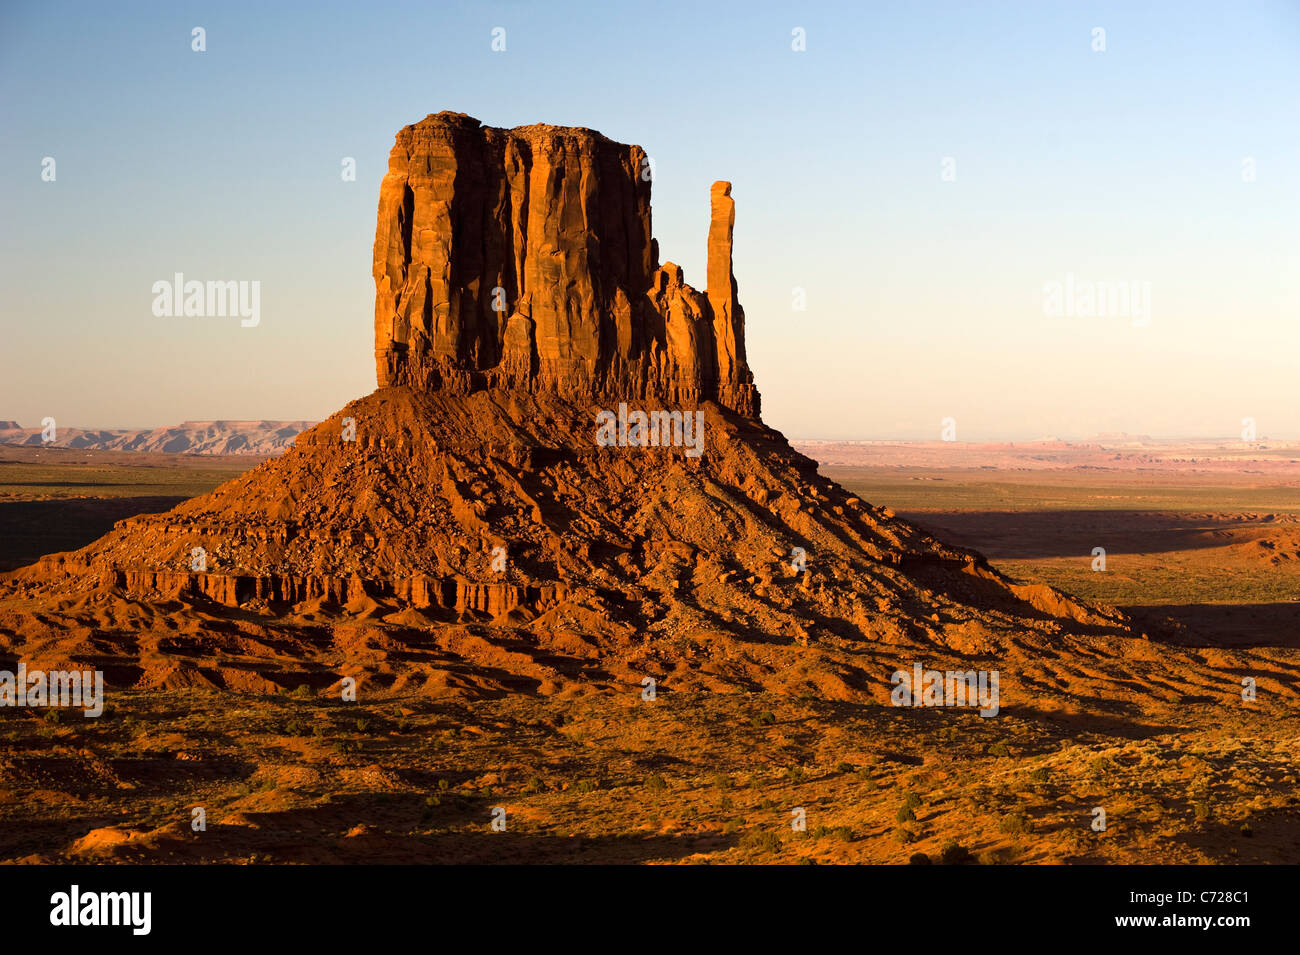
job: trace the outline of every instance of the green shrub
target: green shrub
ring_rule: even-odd
[[[974,861],[969,851],[954,840],[947,840],[941,849],[940,859],[943,865],[957,865],[968,864]]]
[[[1029,832],[1029,822],[1025,814],[1019,811],[1015,811],[1004,816],[1000,822],[999,829],[1002,833],[1017,835]]]
[[[781,840],[773,833],[765,830],[755,829],[747,830],[741,837],[738,843],[742,849],[769,852],[778,851],[781,847]]]
[[[1093,776],[1104,776],[1112,773],[1115,769],[1114,764],[1107,758],[1103,756],[1096,756],[1089,762],[1088,767],[1089,774]]]
[[[424,807],[421,812],[420,821],[421,825],[429,825],[437,816],[436,809],[441,805],[441,801],[439,797],[434,795],[426,796]]]
[[[644,778],[643,785],[647,791],[657,792],[662,791],[667,789],[667,784],[663,777],[657,773],[652,773]]]

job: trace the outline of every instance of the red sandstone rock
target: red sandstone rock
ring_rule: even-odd
[[[676,267],[659,268],[651,232],[650,187],[642,148],[616,143],[589,129],[535,125],[506,130],[485,126],[465,115],[443,112],[400,130],[381,189],[374,255],[377,378],[380,386],[402,384],[461,393],[489,387],[677,404],[712,400],[746,415],[757,415],[760,402],[744,357],[742,316],[731,271],[731,238],[735,210],[728,182],[713,185],[707,297],[687,285]]]
[[[816,473],[816,466],[761,421],[744,349],[744,321],[730,261],[735,208],[726,181],[712,186],[706,294],[691,288],[672,262],[661,264],[650,232],[649,183],[638,176],[643,153],[587,130],[540,126],[500,131],[445,112],[401,131],[381,193],[375,255],[378,388],[299,436],[287,453],[163,514],[139,514],[80,551],[55,555],[1,578],[0,652],[84,653],[77,634],[103,631],[124,671],[160,684],[197,680],[185,644],[140,640],[134,628],[188,629],[208,650],[293,660],[295,666],[341,666],[322,631],[349,647],[355,620],[374,621],[392,658],[366,643],[366,664],[426,674],[431,692],[446,686],[451,668],[483,688],[500,684],[478,666],[553,688],[562,679],[552,664],[578,647],[614,679],[639,681],[649,666],[674,670],[677,685],[756,681],[775,687],[814,678],[820,692],[846,699],[869,695],[896,655],[949,647],[963,653],[1026,645],[1027,633],[1052,642],[1125,629],[1123,616],[1001,578],[978,554],[943,544],[884,509],[872,508]],[[703,448],[607,446],[595,441],[597,413],[621,400],[641,408],[698,406]],[[676,658],[681,638],[700,641],[709,663]],[[206,626],[222,606],[239,608],[238,628]],[[503,288],[505,309],[493,311],[493,287]],[[207,555],[202,570],[190,564],[195,547]]]

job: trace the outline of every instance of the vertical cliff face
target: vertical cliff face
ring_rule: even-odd
[[[378,383],[463,393],[484,388],[546,389],[583,396],[684,403],[712,400],[743,414],[757,416],[760,402],[744,357],[743,320],[730,265],[734,207],[728,182],[713,185],[707,295],[685,284],[680,267],[660,263],[651,231],[649,163],[642,148],[616,143],[589,129],[534,125],[507,130],[485,127],[469,116],[443,112],[400,130],[381,189],[374,254],[376,354]]]
[[[731,186],[729,182],[721,181],[714,184],[711,190],[711,220],[708,241],[707,282],[707,295],[713,315],[713,326],[716,343],[719,381],[731,381],[741,372],[748,377],[744,343],[744,314],[737,299],[737,288],[732,269],[732,246],[735,202],[730,195]]]

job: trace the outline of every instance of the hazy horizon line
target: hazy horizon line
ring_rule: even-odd
[[[791,443],[912,444],[949,444],[965,446],[980,445],[1136,443],[1164,444],[1182,442],[1209,442],[1227,444],[1256,445],[1269,442],[1300,443],[1300,432],[1293,436],[1264,434],[1247,441],[1238,435],[1220,434],[1154,434],[1134,431],[1100,432],[1087,435],[1039,435],[1034,437],[986,436],[971,440],[965,439],[946,440],[941,438],[903,435],[885,436],[834,436],[791,434],[782,431]],[[86,425],[82,424],[58,425],[58,430],[121,432],[150,431],[179,428],[196,423],[221,424],[264,424],[270,426],[284,426],[302,423],[307,424],[303,432],[327,419],[259,417],[215,417],[191,418],[167,424],[147,425]],[[41,431],[42,424],[24,425],[17,419],[0,416],[0,422],[16,422],[20,431]]]

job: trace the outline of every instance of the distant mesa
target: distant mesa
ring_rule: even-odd
[[[1143,434],[1130,434],[1126,432],[1102,432],[1093,435],[1086,439],[1084,443],[1105,444],[1150,445],[1157,443],[1155,439],[1149,435]]]
[[[309,421],[186,421],[179,425],[145,429],[97,429],[55,427],[55,440],[49,442],[44,428],[20,428],[16,422],[0,422],[0,445],[15,445],[97,451],[127,451],[182,454],[272,455],[280,453],[290,446],[296,436],[316,423]]]

